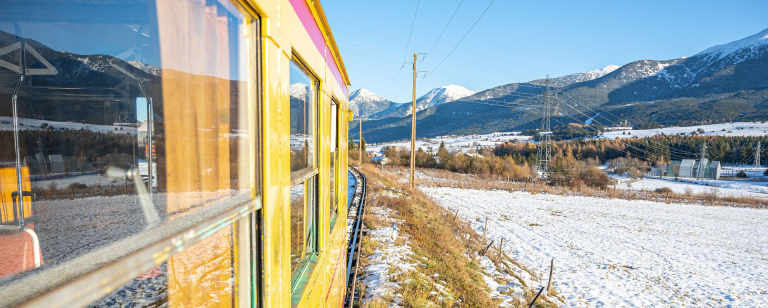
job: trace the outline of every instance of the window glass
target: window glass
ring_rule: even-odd
[[[104,1],[90,2],[62,0],[52,4],[40,0],[4,4],[0,24],[0,83],[7,85],[0,88],[0,252],[0,288],[29,275],[18,275],[32,269],[44,275],[46,269],[87,257],[98,257],[94,251],[113,245],[121,249],[112,251],[123,256],[149,245],[153,237],[141,234],[173,234],[249,200],[254,181],[253,137],[248,89],[253,83],[248,64],[248,36],[254,35],[242,12],[227,1]],[[85,273],[73,271],[62,277],[51,277],[51,281],[68,281]],[[175,280],[180,283],[196,283],[193,278]],[[18,197],[19,182],[23,193]]]
[[[307,260],[315,251],[316,235],[315,237],[316,219],[315,215],[317,201],[315,197],[316,187],[316,176],[304,182],[296,185],[291,188],[291,225],[290,229],[291,247],[291,272],[294,277],[293,282],[300,276]]]
[[[334,219],[338,209],[338,198],[335,193],[337,183],[336,180],[336,170],[335,165],[337,164],[338,154],[338,140],[337,136],[338,128],[338,105],[336,101],[332,100],[331,106],[330,129],[331,140],[330,149],[330,194],[329,198],[330,208],[330,219]],[[333,226],[331,224],[331,231]]]
[[[305,172],[310,171],[314,168],[315,164],[314,148],[315,130],[315,92],[316,84],[307,72],[295,61],[291,61],[290,68],[290,128],[291,166],[292,178],[301,177]]]
[[[233,238],[232,226],[217,232],[134,279],[96,302],[92,303],[89,307],[216,307],[234,307],[234,278],[235,274]]]

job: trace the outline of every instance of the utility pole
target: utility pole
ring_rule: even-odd
[[[415,154],[416,122],[416,114],[417,110],[416,105],[416,80],[418,71],[417,70],[417,58],[419,53],[414,53],[413,70],[413,81],[412,120],[411,144],[410,161],[410,172],[409,185],[411,189],[415,189]]]
[[[755,158],[755,167],[757,168],[761,167],[760,166],[761,157],[760,159],[761,146],[761,141],[758,141],[758,144],[756,149]]]
[[[358,142],[359,150],[359,164],[362,169],[362,154],[363,150],[362,145],[362,119],[360,115],[358,115],[359,119],[359,144]]]

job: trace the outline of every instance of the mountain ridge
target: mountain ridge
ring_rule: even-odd
[[[552,89],[553,101],[559,106],[552,125],[582,124],[589,119],[596,123],[609,126],[625,120],[635,124],[652,123],[670,124],[711,122],[715,123],[734,120],[747,121],[768,118],[768,28],[754,35],[728,43],[711,47],[692,56],[666,60],[638,60],[616,68],[603,69],[604,75],[590,80],[572,83]],[[542,85],[538,79],[527,83],[512,83],[483,90],[464,98],[424,109],[418,113],[417,136],[426,137],[450,134],[471,134],[536,128],[540,125]],[[408,138],[410,134],[410,117],[374,120],[364,126],[364,134],[371,143]]]

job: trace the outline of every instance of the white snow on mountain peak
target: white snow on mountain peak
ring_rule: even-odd
[[[366,117],[370,116],[378,112],[386,109],[390,106],[390,102],[384,98],[364,88],[361,88],[350,93],[349,100],[349,107],[356,115]]]
[[[363,99],[383,99],[383,98],[372,92],[366,89],[362,88],[361,88],[350,93],[349,99],[352,100],[356,98]]]
[[[130,60],[132,61],[127,61],[127,63],[136,68],[141,70],[146,73],[156,76],[160,76],[161,72],[161,68],[152,65],[146,64],[143,63],[137,60]]]
[[[477,93],[477,91],[473,91],[458,85],[449,84],[445,86],[434,88],[424,95],[417,99],[417,106],[419,110],[422,110],[434,106],[457,100]]]
[[[602,77],[622,67],[617,65],[609,65],[603,68],[581,73],[576,73],[555,78],[550,79],[550,85],[557,87],[565,87],[577,83],[589,81]],[[546,83],[545,79],[541,79],[537,80],[531,81],[528,83],[544,86]]]
[[[721,59],[734,52],[743,48],[754,47],[762,45],[768,45],[768,28],[758,33],[750,36],[743,39],[724,44],[711,47],[697,54],[698,55],[710,54],[717,55]]]
[[[597,76],[594,79],[604,76],[620,68],[622,66],[614,65],[609,65],[603,68],[590,71],[584,73],[593,76]]]
[[[309,86],[305,84],[301,83],[295,83],[289,85],[290,94],[288,94],[292,97],[299,98],[305,98],[308,92],[308,90]]]

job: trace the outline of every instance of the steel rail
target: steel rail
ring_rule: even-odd
[[[355,284],[357,278],[361,240],[362,236],[362,222],[365,212],[365,200],[367,184],[365,176],[358,170],[350,165],[349,167],[352,172],[357,175],[356,192],[358,191],[357,187],[361,187],[360,192],[353,232],[350,235],[350,244],[347,249],[348,262],[347,263],[347,280],[346,293],[344,299],[344,303],[343,307],[353,307],[355,300]]]

